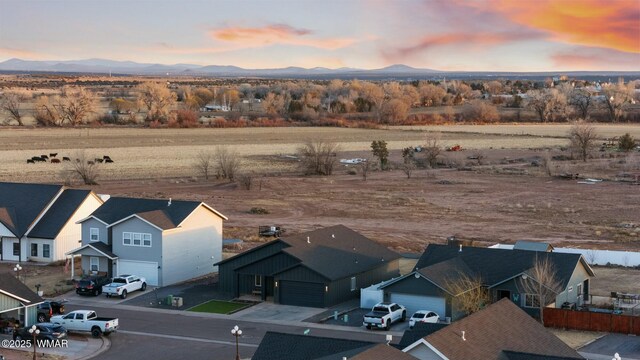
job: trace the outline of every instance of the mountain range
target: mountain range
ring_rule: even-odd
[[[176,64],[172,65],[141,63],[129,61],[118,61],[103,59],[94,59],[59,61],[33,61],[14,58],[0,63],[0,71],[89,73],[139,75],[205,76],[242,77],[275,77],[280,76],[307,77],[334,75],[379,75],[410,74],[423,75],[440,73],[439,71],[430,69],[420,69],[398,64],[379,69],[368,70],[352,68],[343,68],[333,69],[321,67],[310,68],[294,67],[267,69],[249,69],[228,65],[212,65]]]

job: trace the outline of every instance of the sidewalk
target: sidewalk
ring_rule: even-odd
[[[109,349],[111,343],[108,338],[104,337],[97,338],[77,334],[69,335],[68,342],[68,347],[54,348],[47,348],[41,347],[36,349],[37,354],[45,354],[59,356],[63,357],[68,360],[78,360],[89,359],[98,355]],[[8,353],[15,352],[24,352],[33,353],[33,348],[13,348],[4,346],[5,340],[12,340],[12,335],[2,334],[0,338],[4,345],[0,348],[0,353],[8,359],[12,358]]]

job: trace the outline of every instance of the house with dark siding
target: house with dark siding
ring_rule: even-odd
[[[489,292],[491,303],[506,297],[532,316],[538,316],[537,294],[527,294],[523,286],[523,281],[535,281],[531,271],[537,260],[547,259],[555,271],[555,279],[559,282],[561,289],[550,304],[544,306],[561,307],[564,302],[580,305],[589,297],[590,279],[595,273],[580,254],[547,252],[544,246],[539,250],[515,250],[430,244],[417,263],[414,271],[381,286],[386,300],[404,305],[410,313],[420,310],[431,310],[439,314],[441,318],[459,319],[467,315],[457,307],[456,299],[460,294],[453,290],[453,285],[461,275],[469,279],[477,279]]]
[[[259,295],[263,300],[270,300],[282,304],[313,307],[328,307],[359,296],[359,289],[399,275],[399,254],[340,224],[296,235],[283,237],[215,264],[219,266],[219,285],[221,290],[232,294],[236,297],[247,294]]]

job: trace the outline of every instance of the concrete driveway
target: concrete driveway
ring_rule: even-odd
[[[229,315],[229,318],[243,320],[253,320],[258,321],[262,319],[270,320],[289,321],[302,321],[313,316],[325,311],[325,309],[317,308],[293,306],[276,304],[268,302],[262,302],[239,312]]]
[[[115,297],[107,298],[105,294],[97,295],[99,296],[85,295],[79,295],[75,293],[75,291],[70,292],[55,298],[57,300],[65,300],[72,304],[76,305],[97,306],[108,306],[114,304],[119,304],[136,298],[143,295],[148,292],[153,292],[155,287],[149,286],[145,292],[140,291],[136,291],[128,294],[126,299],[122,299],[119,297]]]
[[[586,359],[612,359],[615,353],[618,353],[623,360],[640,360],[640,337],[621,334],[609,334],[579,349],[578,350]]]

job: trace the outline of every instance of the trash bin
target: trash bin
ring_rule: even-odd
[[[167,305],[172,306],[173,304],[173,295],[168,295],[167,298]]]

